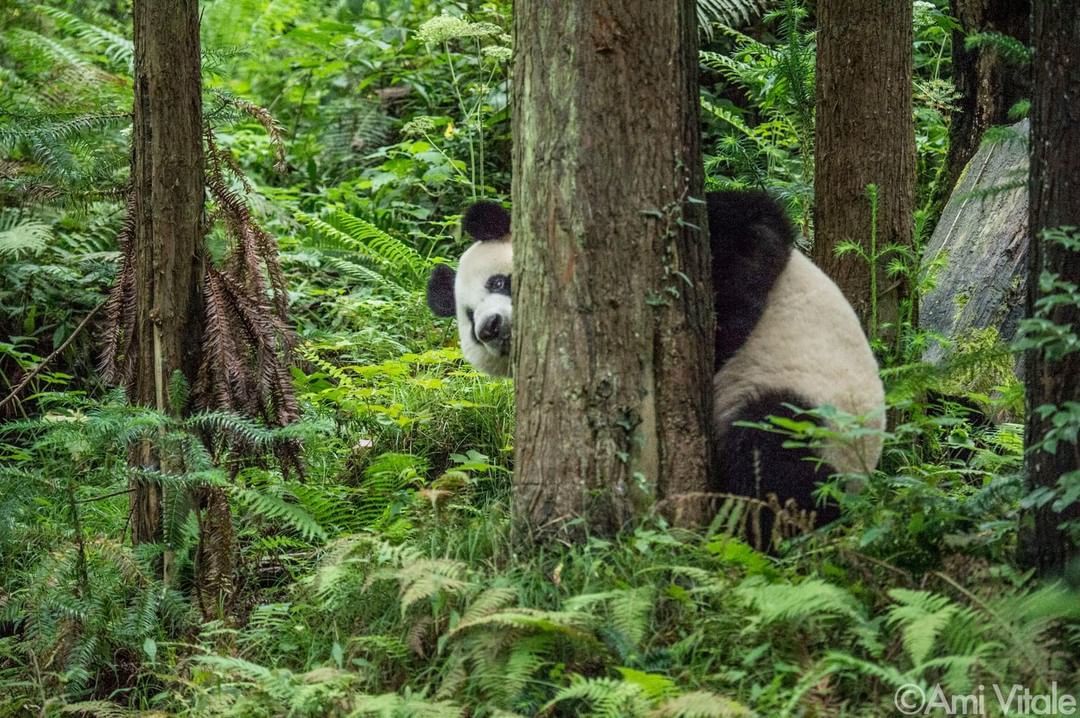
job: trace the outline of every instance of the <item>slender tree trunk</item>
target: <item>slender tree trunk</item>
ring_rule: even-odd
[[[1028,316],[1032,316],[1042,292],[1039,279],[1043,272],[1054,273],[1060,281],[1080,285],[1080,254],[1041,238],[1044,229],[1067,227],[1080,228],[1080,113],[1075,102],[1080,96],[1080,6],[1073,0],[1038,0],[1033,12],[1034,70],[1034,94],[1031,119],[1030,224],[1032,235],[1029,252]],[[1032,446],[1043,438],[1053,422],[1039,415],[1038,407],[1080,401],[1080,350],[1075,349],[1056,361],[1049,360],[1039,351],[1030,351],[1027,360],[1027,440]],[[1025,560],[1045,574],[1060,571],[1077,552],[1077,547],[1059,527],[1062,522],[1080,520],[1080,503],[1074,502],[1059,513],[1050,503],[1035,511],[1033,526],[1025,527],[1023,551]],[[1061,441],[1053,454],[1037,449],[1027,455],[1027,473],[1032,488],[1054,488],[1062,475],[1080,470],[1080,444]],[[1080,309],[1074,304],[1060,304],[1052,310],[1050,320],[1075,332],[1080,325]]]
[[[198,326],[200,286],[203,269],[202,254],[204,187],[198,0],[135,0],[134,5],[135,88],[132,175],[134,198],[134,241],[136,297],[135,356],[135,380],[130,390],[132,402],[169,412],[173,402],[169,394],[170,379],[176,371],[193,378],[200,333]],[[161,487],[155,484],[138,481],[132,494],[132,529],[134,543],[161,541]],[[147,440],[135,448],[133,459],[137,466],[168,470],[162,448]]]
[[[713,330],[707,233],[704,226],[698,116],[695,2],[691,0],[609,0],[593,3],[553,3],[546,0],[517,0],[514,10],[515,70],[513,184],[515,255],[514,285],[517,419],[514,491],[517,519],[533,532],[610,533],[626,523],[650,500],[705,490],[709,465],[708,430],[710,421]]]
[[[1028,69],[1006,62],[999,51],[992,47],[965,49],[967,35],[983,32],[992,32],[1011,36],[1025,44],[1029,42],[1029,25],[1031,5],[1029,0],[951,0],[950,9],[960,26],[952,35],[952,61],[954,82],[958,93],[957,107],[952,116],[946,174],[943,190],[946,194],[955,186],[964,168],[974,155],[987,128],[1008,122],[1008,110],[1030,92],[1030,73]]]
[[[890,245],[911,246],[915,190],[915,156],[912,100],[913,4],[894,0],[818,0],[817,7],[818,30],[816,75],[815,236],[812,259],[836,282],[855,309],[870,337],[876,336],[881,324],[897,322],[903,301],[911,295],[906,280],[885,276],[886,257],[872,263],[851,253],[838,257],[834,250],[840,242],[854,242],[871,256],[872,220],[867,185],[878,186],[876,253]]]

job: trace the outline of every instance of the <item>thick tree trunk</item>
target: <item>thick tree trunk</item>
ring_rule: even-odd
[[[613,0],[596,3],[553,3],[546,0],[519,0],[514,7],[515,63],[513,211],[517,424],[514,491],[517,519],[534,532],[608,533],[627,523],[652,497],[668,498],[706,489],[713,344],[708,235],[704,226],[698,120],[695,2],[691,1]]]
[[[1044,271],[1056,274],[1059,281],[1080,284],[1080,254],[1042,239],[1042,230],[1063,227],[1080,227],[1080,116],[1076,103],[1080,95],[1080,6],[1073,0],[1041,0],[1035,3],[1033,28],[1035,92],[1031,120],[1030,213],[1031,242],[1029,251],[1028,316],[1032,316],[1041,293],[1039,278]],[[1080,401],[1080,352],[1074,350],[1058,360],[1050,360],[1037,350],[1027,356],[1027,440],[1032,446],[1041,440],[1053,424],[1037,412],[1038,407]],[[1076,502],[1059,513],[1049,503],[1035,512],[1033,526],[1025,527],[1023,548],[1026,561],[1045,574],[1060,571],[1077,552],[1077,547],[1059,527],[1062,522],[1080,520],[1080,503]],[[1062,475],[1080,469],[1080,445],[1061,440],[1054,454],[1039,450],[1028,453],[1027,474],[1032,488],[1054,488]],[[1080,309],[1074,303],[1055,306],[1049,318],[1075,332],[1080,325]]]
[[[1008,111],[1019,100],[1030,95],[1030,73],[1027,68],[1007,63],[999,51],[992,47],[965,49],[965,40],[968,35],[983,32],[995,32],[1013,37],[1026,45],[1029,41],[1030,2],[1026,0],[951,0],[949,8],[961,27],[952,34],[952,61],[954,82],[958,93],[957,107],[952,116],[946,175],[943,192],[947,195],[956,184],[963,170],[975,153],[987,128],[1009,122]]]
[[[870,337],[876,336],[880,325],[897,321],[902,301],[910,295],[906,281],[885,276],[886,257],[872,264],[852,253],[837,257],[834,249],[840,242],[854,242],[871,255],[872,220],[867,185],[878,186],[876,253],[889,245],[912,245],[915,176],[915,155],[912,104],[912,3],[893,0],[818,0],[817,7],[818,29],[816,74],[815,237],[813,260],[836,282],[855,309]]]
[[[134,236],[136,311],[134,350],[136,354],[135,379],[130,391],[133,402],[167,412],[170,408],[169,384],[174,372],[179,371],[189,378],[193,377],[199,339],[199,290],[203,268],[202,253],[204,188],[198,0],[135,0],[133,6],[135,61],[135,91],[132,178],[134,197]],[[132,494],[132,531],[135,544],[161,540],[161,487],[137,481]],[[137,465],[163,469],[161,447],[146,442],[135,448],[133,459]]]

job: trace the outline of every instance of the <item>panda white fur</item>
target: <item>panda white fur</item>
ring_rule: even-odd
[[[784,435],[738,425],[742,422],[761,422],[768,416],[795,416],[790,406],[809,408],[830,405],[845,413],[863,417],[868,427],[884,427],[884,395],[876,362],[855,313],[834,283],[793,246],[793,231],[782,209],[763,192],[720,192],[707,195],[716,313],[716,372],[714,376],[714,445],[716,449],[715,490],[762,498],[773,492],[782,502],[793,498],[802,508],[812,508],[814,484],[834,473],[861,473],[876,467],[882,449],[879,434],[870,431],[853,444],[824,446],[819,457],[808,456],[809,450],[783,447]],[[428,284],[428,304],[438,316],[456,315],[463,354],[470,363],[490,375],[510,375],[511,283],[510,215],[499,205],[482,201],[467,210],[461,226],[476,241],[461,257],[457,274],[445,266],[437,267]],[[827,521],[835,516],[831,507],[819,510],[819,517]]]

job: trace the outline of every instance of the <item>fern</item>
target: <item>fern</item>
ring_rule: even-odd
[[[195,657],[195,665],[210,669],[215,674],[231,678],[213,689],[219,708],[231,707],[236,715],[268,715],[272,714],[316,716],[341,715],[340,706],[349,698],[357,695],[357,689],[360,682],[357,674],[330,668],[319,668],[302,674],[283,668],[271,668],[237,657],[213,655]],[[236,685],[244,686],[242,693],[235,690]],[[361,693],[357,702],[364,698]]]
[[[888,594],[898,603],[889,610],[887,622],[891,625],[901,627],[901,634],[904,647],[914,664],[918,665],[923,663],[929,655],[941,633],[961,608],[946,597],[923,591],[914,591],[903,589],[893,589]]]
[[[560,690],[553,699],[544,706],[542,711],[546,713],[561,704],[570,703],[574,705],[586,704],[588,708],[583,711],[579,708],[575,708],[575,715],[593,718],[625,718],[645,715],[650,707],[650,703],[641,687],[631,682],[605,678],[584,678],[580,676],[574,676],[570,685]]]
[[[357,253],[390,281],[414,290],[422,288],[430,264],[412,248],[370,222],[340,210],[333,210],[326,221],[305,213],[297,213],[296,220],[308,227],[326,242],[326,247],[338,250],[350,250]]]
[[[599,647],[599,643],[591,632],[596,620],[589,614],[578,611],[552,611],[521,607],[492,612],[466,621],[462,620],[447,635],[452,638],[478,629],[504,630],[508,629],[526,632],[536,632],[564,635],[585,646]]]
[[[470,584],[464,578],[466,570],[464,564],[454,561],[434,559],[420,559],[392,569],[384,569],[373,574],[371,581],[392,579],[399,582],[401,613],[404,617],[413,605],[422,600],[463,593]]]
[[[736,593],[756,608],[758,620],[767,623],[782,621],[795,621],[809,618],[842,617],[863,621],[862,609],[852,596],[841,588],[820,579],[810,579],[798,584],[775,583],[770,584],[753,577],[736,588]]]
[[[356,510],[357,517],[363,525],[374,525],[389,511],[393,510],[395,497],[408,486],[419,481],[427,473],[428,467],[426,460],[411,454],[389,452],[378,456],[365,468],[360,500]]]
[[[697,0],[697,15],[699,28],[708,38],[712,39],[713,25],[718,24],[729,26],[738,26],[750,24],[754,18],[762,14],[773,4],[774,0]]]
[[[51,229],[44,223],[32,220],[16,221],[13,214],[5,213],[0,219],[0,260],[38,254],[43,251],[52,237]]]
[[[749,708],[726,697],[706,691],[693,691],[668,700],[649,713],[649,718],[750,718],[755,715]]]
[[[355,709],[349,714],[350,718],[461,718],[466,715],[465,709],[447,701],[431,701],[407,691],[404,695],[394,694],[384,694],[375,696],[361,695],[354,699]]]
[[[104,79],[105,73],[95,65],[84,58],[77,52],[55,39],[25,28],[15,28],[9,31],[11,39],[17,42],[36,49],[61,65],[77,73],[82,79],[97,83]]]
[[[649,619],[655,603],[655,591],[653,586],[643,586],[636,588],[610,591],[602,593],[580,595],[569,598],[564,606],[567,611],[576,612],[597,604],[607,605],[610,624],[632,646],[639,646],[649,628]]]
[[[964,43],[966,50],[991,48],[997,51],[1003,59],[1012,64],[1022,66],[1030,64],[1032,57],[1032,50],[1014,37],[1000,33],[987,31],[970,34],[966,36]]]
[[[325,541],[328,537],[327,532],[310,513],[297,503],[293,503],[281,497],[249,489],[234,487],[230,492],[236,497],[251,511],[258,516],[283,523],[299,533],[304,538],[309,541]]]
[[[121,66],[125,70],[129,70],[133,64],[134,50],[132,41],[119,34],[85,20],[61,9],[39,5],[34,8],[39,12],[52,18],[66,31],[82,40],[90,47],[102,53],[114,63]]]

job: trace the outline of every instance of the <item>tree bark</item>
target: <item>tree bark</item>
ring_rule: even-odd
[[[708,236],[704,222],[698,115],[696,18],[694,1],[609,0],[593,3],[552,3],[545,0],[519,0],[514,7],[515,70],[513,180],[515,262],[514,279],[517,422],[514,497],[517,520],[533,533],[611,533],[627,523],[650,501],[705,490],[709,461],[713,327]]]
[[[1029,0],[951,0],[949,8],[961,27],[952,34],[952,63],[954,82],[958,95],[956,111],[952,115],[946,175],[942,191],[947,195],[956,184],[962,172],[977,150],[987,128],[1009,122],[1008,111],[1017,102],[1030,94],[1030,70],[1007,62],[994,47],[964,49],[967,35],[983,32],[995,32],[1015,38],[1025,44],[1030,42],[1029,24],[1031,7]]]
[[[195,374],[199,342],[200,290],[203,268],[202,254],[204,187],[198,0],[137,0],[133,3],[135,66],[132,178],[134,198],[134,240],[136,297],[135,356],[135,379],[129,390],[131,402],[169,412],[173,402],[169,394],[170,379],[177,370],[190,380]],[[162,528],[160,485],[137,480],[132,495],[132,536],[135,543],[160,541]],[[146,440],[132,451],[135,465],[164,470],[161,447]]]
[[[1030,245],[1027,314],[1034,317],[1035,304],[1043,294],[1039,279],[1043,272],[1055,273],[1060,281],[1080,284],[1080,254],[1043,239],[1042,230],[1063,227],[1080,228],[1080,110],[1076,104],[1080,96],[1080,6],[1073,0],[1043,0],[1035,3],[1032,26],[1034,46],[1033,80],[1035,88],[1031,120],[1030,213],[1031,241]],[[1075,349],[1058,360],[1051,360],[1035,349],[1027,357],[1027,414],[1026,435],[1029,446],[1036,446],[1053,424],[1037,412],[1038,407],[1080,401],[1080,353]],[[1059,513],[1048,503],[1035,511],[1033,525],[1027,525],[1022,535],[1024,560],[1044,574],[1058,573],[1077,552],[1077,546],[1060,527],[1062,522],[1080,520],[1080,503],[1074,502]],[[1027,455],[1027,473],[1031,488],[1054,488],[1063,474],[1080,470],[1080,445],[1062,440],[1055,453],[1032,449]],[[1080,308],[1073,304],[1059,304],[1051,311],[1050,320],[1075,332],[1080,325]]]
[[[855,242],[869,255],[891,245],[912,246],[915,187],[915,154],[912,100],[913,4],[894,0],[818,0],[817,7],[818,30],[816,72],[815,239],[812,256],[815,262],[837,283],[858,314],[869,336],[876,337],[881,324],[898,321],[902,302],[911,296],[906,280],[886,277],[884,269],[889,257],[876,257],[872,263],[851,253],[838,258],[834,250],[840,242]],[[876,250],[871,250],[872,224],[867,185],[878,186]]]

